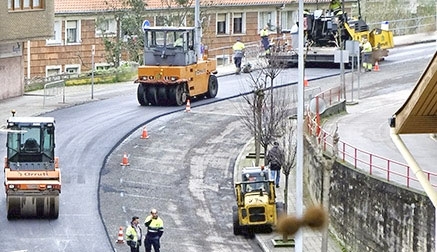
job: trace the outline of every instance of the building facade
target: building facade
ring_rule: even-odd
[[[24,1],[14,0],[7,0],[5,1],[0,1],[0,100],[10,97],[19,96],[23,94],[24,90],[24,46],[30,41],[37,41],[51,37],[53,33],[54,9],[54,0],[28,0]]]
[[[114,17],[113,10],[104,4],[104,0],[75,1],[55,0],[54,36],[47,40],[33,41],[30,45],[31,56],[30,61],[30,78],[37,76],[42,77],[64,73],[77,74],[91,70],[92,47],[95,48],[94,62],[97,70],[111,66],[106,60],[107,56],[103,42],[103,35],[123,38],[123,33],[120,29],[120,25]],[[210,57],[220,57],[223,53],[222,48],[230,48],[238,36],[245,42],[252,42],[259,41],[259,32],[265,25],[269,25],[271,36],[284,31],[288,32],[297,20],[298,1],[290,0],[283,1],[275,0],[265,0],[256,2],[245,0],[227,0],[203,5],[201,0],[202,43],[209,46]],[[147,2],[145,19],[149,20],[154,25],[161,25],[162,16],[182,11],[176,7],[163,6],[162,1],[153,0]],[[329,0],[321,0],[317,1],[306,1],[309,6],[315,7],[317,2],[320,8],[328,8]],[[194,5],[186,17],[185,25],[190,26],[194,15]],[[102,15],[106,17],[104,28],[96,22]],[[25,58],[26,63],[30,60]]]

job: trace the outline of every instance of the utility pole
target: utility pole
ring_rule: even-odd
[[[302,218],[303,214],[303,146],[303,133],[304,99],[304,29],[303,31],[304,24],[303,14],[304,8],[304,0],[299,0],[298,18],[299,22],[298,31],[298,77],[298,91],[297,126],[297,132],[296,139],[297,143],[296,172],[296,214],[298,218]],[[299,228],[295,236],[295,252],[303,252],[303,233],[301,228]]]
[[[195,5],[195,39],[194,43],[195,49],[197,55],[197,59],[200,60],[201,60],[202,57],[201,52],[201,35],[202,31],[200,17],[200,0],[196,0]]]

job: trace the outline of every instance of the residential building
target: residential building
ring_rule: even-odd
[[[26,80],[62,74],[78,74],[91,71],[93,61],[97,70],[111,66],[105,47],[103,37],[113,37],[113,39],[132,39],[125,35],[121,28],[120,21],[116,19],[116,12],[119,7],[120,1],[116,0],[109,1],[105,0],[9,0],[10,3],[19,2],[44,2],[45,6],[54,1],[54,16],[51,20],[47,20],[46,26],[50,23],[52,27],[50,32],[39,33],[44,35],[25,43],[23,49],[24,67],[21,71],[23,76]],[[262,0],[258,1],[244,0],[228,0],[212,1],[200,0],[200,13],[202,25],[202,43],[208,46],[209,52],[209,57],[215,57],[219,60],[230,60],[232,52],[230,48],[238,37],[245,43],[251,42],[255,44],[260,42],[259,32],[265,25],[269,26],[271,37],[282,36],[291,30],[298,17],[298,0]],[[187,13],[181,24],[187,26],[194,26],[194,6],[185,7],[164,5],[166,1],[154,0],[147,0],[145,19],[149,20],[152,25],[164,25],[167,17],[174,15],[179,12]],[[305,9],[328,9],[330,0],[305,0]],[[16,92],[5,96],[9,97],[21,94]],[[28,22],[35,27],[36,21]],[[137,25],[141,28],[141,22]],[[38,26],[39,30],[44,26]],[[14,26],[9,28],[14,30]]]
[[[27,52],[22,49],[30,41],[37,41],[51,37],[53,33],[54,11],[54,0],[7,0],[5,1],[0,1],[0,100],[10,97],[19,96],[23,94],[24,90],[24,54]]]

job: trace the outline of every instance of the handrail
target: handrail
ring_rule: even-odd
[[[359,148],[341,140],[335,140],[333,135],[324,130],[321,125],[318,125],[315,114],[312,116],[311,112],[307,112],[305,123],[307,123],[306,131],[308,136],[315,140],[314,143],[324,152],[332,154],[337,153],[337,159],[342,162],[346,162],[350,164],[355,168],[384,179],[390,182],[395,182],[410,188],[421,189],[419,181],[415,176],[410,168],[407,164],[400,162],[360,149]],[[423,171],[433,187],[437,187],[437,173],[427,171]],[[325,97],[329,94],[335,93],[331,89],[316,95],[315,98]],[[335,147],[334,145],[335,141],[339,141]]]

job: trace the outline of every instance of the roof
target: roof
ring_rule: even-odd
[[[434,55],[423,73],[417,83],[411,94],[403,105],[395,114],[395,134],[426,134],[437,133],[437,51]]]
[[[103,12],[114,7],[122,8],[121,0],[55,0],[55,13],[84,13]],[[298,4],[298,0],[222,0],[218,1],[200,0],[200,6],[253,6],[266,5]],[[167,9],[167,4],[164,2],[174,2],[170,0],[145,0],[146,4],[147,4],[146,9],[158,9],[166,7]],[[331,0],[304,0],[305,3],[329,3]],[[193,8],[196,1],[193,0]]]
[[[22,117],[16,116],[18,117],[12,116],[8,118],[8,123],[33,123],[31,124],[38,123],[36,124],[43,123],[54,123],[55,121],[56,120],[52,117]]]

